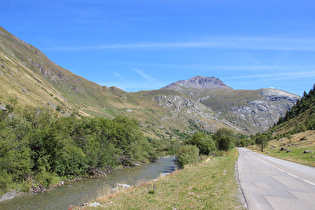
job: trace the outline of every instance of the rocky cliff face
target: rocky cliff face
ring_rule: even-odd
[[[163,88],[164,89],[173,89],[209,107],[219,116],[236,126],[241,127],[250,133],[263,132],[279,120],[279,118],[284,116],[287,110],[293,106],[300,97],[296,95],[272,88],[257,90],[234,90],[226,85],[220,80],[214,77],[202,77],[198,76],[188,80],[184,80],[173,83]]]
[[[269,129],[269,127],[278,122],[279,118],[284,116],[287,111],[295,104],[299,97],[293,94],[287,93],[283,91],[274,89],[262,89],[260,91],[261,99],[257,100],[248,101],[246,105],[232,106],[229,111],[227,115],[230,121],[239,126],[245,127],[248,132],[252,133],[264,131]]]
[[[164,95],[154,96],[153,100],[157,101],[162,108],[167,108],[171,109],[174,113],[183,113],[196,116],[197,115],[208,118],[214,118],[215,114],[210,108],[202,104],[181,96],[175,95],[166,96]]]
[[[234,125],[226,120],[221,118],[214,112],[208,107],[200,103],[185,97],[177,95],[158,95],[153,98],[159,105],[165,109],[169,110],[169,114],[170,118],[177,120],[186,121],[187,123],[187,128],[193,124],[205,130],[210,132],[214,132],[223,125],[231,129],[237,130],[241,132],[245,131],[241,128]],[[163,120],[166,120],[165,116]]]

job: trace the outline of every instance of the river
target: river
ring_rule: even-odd
[[[160,174],[173,172],[177,166],[175,164],[175,157],[165,157],[160,159],[156,162],[136,167],[119,169],[113,174],[104,178],[94,179],[90,179],[86,178],[81,181],[75,181],[71,183],[55,189],[50,189],[42,193],[35,194],[31,193],[24,195],[19,195],[9,200],[0,202],[0,209],[33,209],[31,210],[40,209],[68,209],[69,205],[76,206],[80,206],[84,203],[90,202],[102,195],[109,189],[113,189],[116,184],[123,184],[134,185],[140,182],[148,181],[152,179],[156,179]]]

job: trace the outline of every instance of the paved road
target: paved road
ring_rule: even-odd
[[[256,153],[247,149],[239,148],[238,172],[241,188],[244,194],[248,209],[251,210],[284,209],[286,210],[291,209],[297,210],[304,209],[311,209],[315,210],[315,168],[302,165]]]

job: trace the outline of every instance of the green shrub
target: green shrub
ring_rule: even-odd
[[[216,142],[217,146],[219,150],[229,151],[231,149],[235,147],[236,138],[233,131],[229,129],[225,128],[220,128],[214,135],[213,133],[213,138]]]
[[[4,171],[0,171],[0,195],[6,192],[9,186],[12,182],[12,177]]]
[[[38,183],[42,184],[44,187],[48,187],[59,183],[59,179],[54,173],[50,173],[45,170],[44,166],[40,172],[36,174],[35,179]]]
[[[159,154],[168,150],[174,143],[165,144],[160,142],[147,139],[140,130],[137,121],[127,118],[129,117],[120,116],[112,120],[98,117],[85,117],[77,118],[73,115],[69,117],[59,117],[52,109],[41,107],[37,108],[29,107],[25,107],[22,109],[15,109],[13,105],[7,105],[7,111],[0,111],[0,190],[5,190],[15,184],[26,184],[23,188],[26,192],[30,185],[25,181],[32,178],[39,183],[46,187],[58,183],[58,176],[69,176],[73,175],[78,176],[88,173],[89,167],[102,169],[119,165],[125,165],[130,166],[137,162],[146,162],[155,160]],[[14,114],[10,114],[14,110]]]
[[[199,150],[197,146],[191,145],[184,145],[180,147],[179,148],[176,154],[177,162],[178,165],[183,168],[186,164],[190,164],[196,162],[197,162],[199,154]]]
[[[216,150],[216,147],[214,142],[210,136],[203,132],[196,132],[186,143],[186,144],[195,145],[199,150],[199,155],[208,155]]]

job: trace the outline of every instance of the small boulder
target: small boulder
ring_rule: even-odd
[[[291,150],[287,150],[286,153],[292,152],[291,151]]]
[[[313,153],[313,151],[309,150],[304,150],[303,154],[304,153]]]

